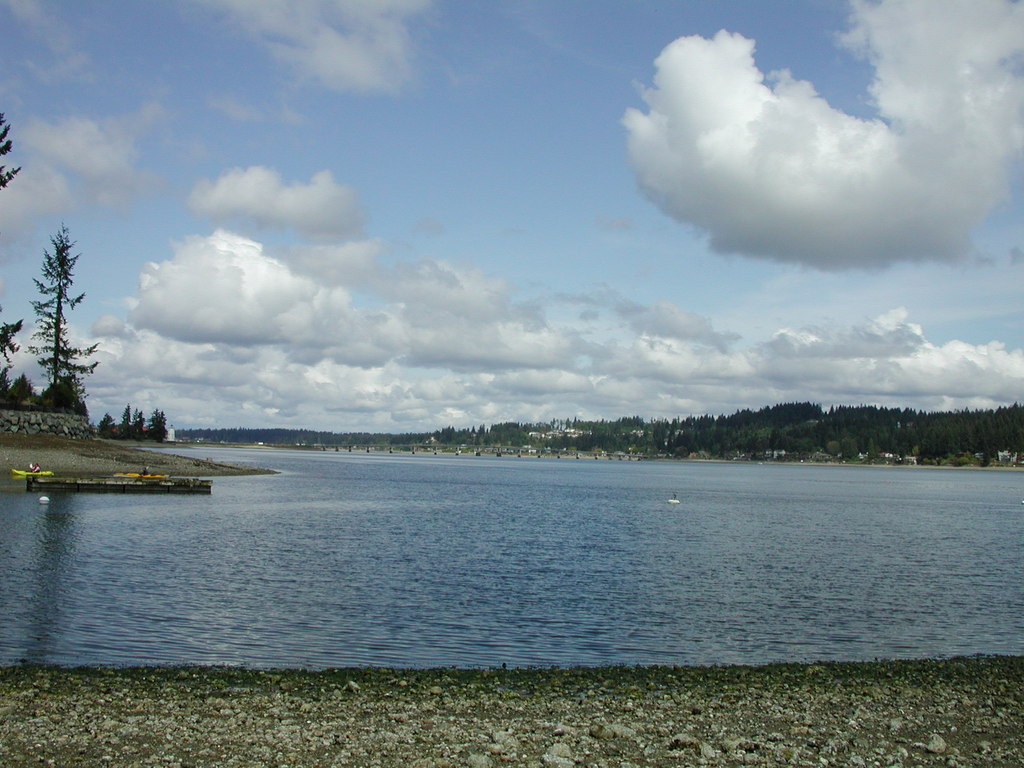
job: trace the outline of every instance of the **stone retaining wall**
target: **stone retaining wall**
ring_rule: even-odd
[[[86,418],[76,414],[53,413],[34,411],[0,410],[0,433],[5,432],[31,434],[50,434],[81,439],[94,437],[94,433]]]

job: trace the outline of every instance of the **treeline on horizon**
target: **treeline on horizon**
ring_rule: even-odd
[[[990,463],[1006,452],[1024,457],[1024,407],[1017,404],[992,410],[933,412],[873,406],[834,406],[825,411],[819,404],[806,402],[774,405],[756,411],[745,409],[729,415],[646,420],[636,415],[611,421],[570,419],[538,424],[510,422],[466,428],[446,427],[433,432],[392,434],[359,432],[347,433],[275,428],[178,429],[180,439],[215,442],[336,447],[402,447],[431,445],[451,448],[524,447],[547,451],[618,452],[654,457],[775,459],[828,458],[850,461],[899,461],[911,456],[924,463]]]

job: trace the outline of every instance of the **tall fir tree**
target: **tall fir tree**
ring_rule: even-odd
[[[140,410],[135,410],[133,413],[131,425],[131,433],[133,438],[137,440],[141,440],[145,438],[146,422],[143,412]]]
[[[0,395],[5,394],[9,387],[8,372],[10,368],[10,354],[16,352],[18,348],[14,338],[21,330],[23,321],[19,320],[13,323],[0,323],[0,353],[3,357],[5,362],[0,367]],[[0,113],[0,156],[8,154],[12,147],[12,142],[8,137],[10,126],[6,124],[3,113]],[[14,168],[8,171],[0,164],[0,189],[4,188],[20,170],[20,168]]]
[[[6,124],[4,114],[0,112],[0,156],[8,154],[12,148],[12,142],[8,137],[10,126]],[[0,165],[0,189],[4,188],[17,174],[20,170],[20,167],[6,170],[5,166]]]
[[[46,371],[49,385],[44,397],[50,404],[65,407],[74,407],[84,412],[84,396],[83,377],[93,372],[98,362],[83,362],[95,352],[98,345],[81,348],[73,346],[69,341],[67,313],[79,305],[86,294],[71,295],[74,271],[79,255],[71,253],[75,243],[71,240],[66,226],[62,225],[60,231],[51,238],[53,253],[45,251],[42,272],[43,280],[35,280],[36,287],[44,299],[31,302],[38,319],[38,328],[33,337],[41,343],[28,349],[38,356],[38,364]]]
[[[105,413],[97,426],[97,430],[99,437],[109,439],[114,437],[116,433],[116,425],[112,417],[109,413]]]
[[[146,435],[147,439],[153,440],[159,442],[165,442],[168,433],[166,416],[162,410],[155,409],[150,417]]]
[[[10,385],[9,374],[11,359],[10,355],[17,351],[19,347],[15,340],[16,334],[20,332],[22,327],[22,319],[12,323],[0,323],[0,356],[4,357],[0,365],[0,396],[5,396]]]

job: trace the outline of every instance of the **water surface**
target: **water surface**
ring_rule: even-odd
[[[261,667],[574,665],[747,663],[1024,653],[1024,578],[1021,574],[1024,476],[1013,472],[376,454],[208,448],[202,454],[279,469],[280,475],[216,479],[212,496],[130,496],[55,494],[47,507],[13,483],[0,491],[0,663],[113,664],[236,664]],[[665,503],[676,492],[682,504]]]

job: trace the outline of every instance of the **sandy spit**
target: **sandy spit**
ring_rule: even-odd
[[[1024,657],[992,657],[948,660],[704,668],[633,667],[505,670],[451,670],[340,669],[323,671],[261,671],[226,668],[63,668],[23,666],[0,668],[0,765],[16,767],[45,765],[118,768],[132,766],[270,766],[416,768],[524,766],[534,768],[661,766],[1024,766]]]
[[[7,474],[11,468],[26,469],[35,461],[41,468],[62,476],[89,477],[109,476],[117,472],[140,472],[144,469],[156,474],[185,477],[209,477],[233,475],[266,474],[271,470],[216,462],[205,457],[197,449],[179,445],[180,453],[167,453],[150,451],[136,443],[102,440],[79,440],[47,435],[31,435],[0,433],[0,470]]]

